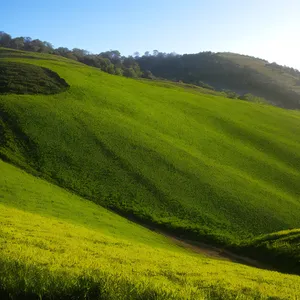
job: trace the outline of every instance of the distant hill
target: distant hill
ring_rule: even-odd
[[[194,85],[210,90],[222,92],[229,98],[233,98],[256,102],[267,102],[274,105],[290,109],[300,109],[300,72],[295,69],[282,66],[275,63],[270,63],[265,60],[253,57],[231,53],[223,53],[203,52],[195,54],[189,54],[179,55],[175,53],[164,53],[154,50],[152,54],[148,51],[141,57],[137,52],[135,56],[122,56],[118,50],[113,50],[102,52],[98,54],[93,54],[83,49],[75,48],[71,50],[65,47],[61,47],[54,49],[51,43],[27,37],[20,37],[12,38],[9,34],[0,31],[0,47],[3,47],[33,52],[54,54],[60,56],[80,62],[90,66],[98,68],[107,73],[122,76],[133,78],[162,79]]]
[[[232,53],[218,53],[219,56],[223,57],[232,61],[239,65],[239,66],[248,67],[260,73],[264,74],[275,81],[283,84],[287,86],[291,89],[300,94],[300,71],[289,67],[279,65],[274,62],[270,63],[268,61],[261,59],[249,56]]]
[[[284,66],[279,65],[274,62],[270,63],[268,61],[261,59],[249,56],[236,54],[232,53],[219,53],[217,54],[228,59],[238,64],[239,66],[248,67],[266,76],[270,79],[277,83],[278,85],[282,85],[286,87],[300,95],[300,72],[296,69]]]
[[[291,109],[300,109],[300,72],[294,69],[278,65],[274,63],[270,63],[265,60],[248,56],[231,53],[221,53],[203,52],[196,54],[192,54],[176,55],[160,53],[155,55],[143,56],[137,59],[142,71],[148,70],[155,76],[165,78],[170,80],[179,81],[212,88],[220,91],[229,90],[238,94],[232,97],[241,97],[245,94],[251,93],[256,96],[265,98],[271,104]]]

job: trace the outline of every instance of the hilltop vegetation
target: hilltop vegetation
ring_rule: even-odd
[[[200,256],[174,245],[168,239],[130,222],[94,204],[44,181],[27,174],[5,163],[0,160],[0,169],[6,176],[0,178],[0,299],[27,299],[181,299],[268,299],[273,296],[282,299],[295,299],[300,292],[300,277],[261,270],[220,260],[215,260]]]
[[[271,64],[264,60],[252,57],[229,53],[220,53],[204,52],[196,54],[190,54],[180,55],[161,53],[158,52],[153,55],[145,55],[137,59],[142,71],[147,69],[155,76],[177,81],[181,81],[222,91],[228,91],[229,97],[239,98],[246,94],[250,93],[256,96],[264,98],[270,103],[279,106],[292,109],[300,109],[300,91],[299,87],[300,77],[300,72],[294,69],[280,66],[275,63]]]
[[[299,77],[300,79],[300,71],[296,69],[290,67],[278,65],[278,64],[274,62],[270,63],[265,60],[256,58],[249,56],[230,53],[219,53],[219,55],[227,59],[228,59],[242,67],[248,67],[253,69],[260,73],[264,74],[274,81],[282,81],[282,83],[291,89],[298,93],[300,92]]]
[[[142,78],[153,79],[157,78],[190,84],[202,87],[209,90],[222,91],[227,97],[232,98],[258,102],[265,102],[282,107],[292,109],[300,109],[300,72],[295,69],[269,62],[265,60],[249,56],[230,53],[221,53],[203,52],[195,54],[189,54],[179,55],[175,53],[164,53],[154,50],[152,55],[148,50],[142,57],[137,51],[133,56],[124,57],[118,50],[112,50],[94,54],[82,49],[75,48],[71,50],[65,47],[54,48],[49,42],[42,41],[38,39],[33,40],[28,37],[22,37],[12,38],[8,33],[0,32],[0,46],[21,50],[42,53],[49,53],[65,57],[100,69],[108,73],[133,78]]]
[[[53,94],[65,91],[69,87],[67,83],[54,72],[48,69],[33,65],[29,64],[15,63],[11,62],[0,61],[0,93],[7,94],[11,93],[18,94]]]

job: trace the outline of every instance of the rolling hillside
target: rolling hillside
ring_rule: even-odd
[[[249,56],[232,53],[218,53],[218,55],[225,58],[230,60],[238,65],[242,67],[248,67],[254,70],[267,76],[279,84],[283,84],[300,95],[300,72],[296,70],[291,71],[291,69],[279,65],[275,63],[269,63],[265,60],[256,58]]]
[[[227,52],[216,53],[208,51],[191,54],[164,53],[154,50],[152,55],[148,50],[142,57],[137,52],[134,56],[122,56],[119,50],[112,50],[94,54],[82,49],[75,48],[71,50],[65,47],[54,48],[51,43],[28,37],[19,37],[13,38],[7,33],[0,31],[0,47],[5,47],[31,52],[26,56],[37,57],[35,53],[46,53],[70,59],[99,69],[110,74],[132,78],[141,78],[167,80],[179,83],[189,84],[200,87],[215,93],[220,92],[226,97],[262,103],[267,103],[277,106],[290,109],[300,109],[300,71],[290,67],[278,65],[277,63],[254,57]],[[22,52],[6,49],[6,53],[15,56],[20,56]],[[48,89],[38,88],[48,94],[53,90],[53,85]],[[13,84],[18,90],[18,81]],[[65,87],[64,82],[60,83]]]
[[[300,227],[300,114],[296,111],[289,111],[267,105],[238,101],[211,94],[204,94],[191,87],[144,80],[135,80],[103,73],[99,70],[61,57],[4,49],[0,49],[0,66],[5,64],[5,70],[16,70],[0,76],[0,90],[5,91],[0,96],[0,156],[2,160],[21,168],[23,172],[1,161],[1,172],[6,175],[1,178],[1,221],[4,225],[0,237],[8,242],[2,243],[3,265],[12,275],[8,281],[0,273],[0,283],[4,292],[44,294],[50,297],[64,271],[69,277],[57,287],[57,291],[66,297],[89,290],[113,299],[133,293],[132,299],[168,299],[225,297],[235,299],[238,295],[252,298],[274,296],[295,298],[299,289],[299,277],[258,270],[229,263],[198,258],[161,237],[106,211],[104,207],[143,224],[152,226],[185,238],[230,247],[242,247],[260,235]],[[137,270],[130,269],[129,257],[134,257],[140,244],[146,247],[136,258]],[[61,253],[76,253],[79,257],[65,261]],[[104,253],[93,268],[90,256],[98,257],[103,248]],[[66,235],[69,247],[63,245],[59,232]],[[42,273],[35,282],[31,276],[39,269]],[[92,246],[99,240],[106,240],[100,248]],[[117,276],[114,272],[121,264],[124,268]],[[22,274],[28,274],[28,281],[22,282]],[[99,290],[99,286],[106,286],[109,281],[109,289]],[[19,74],[26,74],[26,80],[19,80]],[[106,267],[98,274],[102,260]],[[152,280],[148,278],[150,274],[160,274]],[[79,196],[92,201],[101,207],[83,200]],[[50,276],[49,282],[43,283],[44,276]],[[51,95],[43,90],[48,87],[52,89]],[[45,77],[37,81],[37,72]],[[168,264],[172,268],[159,273]],[[237,283],[243,273],[245,281]],[[159,283],[160,277],[167,281]],[[212,288],[205,292],[206,285]],[[33,264],[26,263],[34,258]],[[293,264],[298,262],[294,256]],[[123,278],[128,273],[129,279]]]
[[[300,172],[299,113],[281,110],[273,107],[233,101],[211,95],[194,94],[182,89],[173,90],[125,78],[109,75],[83,65],[63,59],[21,58],[9,57],[1,60],[35,64],[53,70],[71,86],[67,91],[52,96],[40,95],[2,95],[0,99],[2,138],[0,152],[2,157],[31,172],[76,192],[100,204],[148,222],[184,232],[195,237],[212,237],[217,240],[228,242],[254,235],[300,226],[299,184]]]
[[[147,72],[151,71],[156,76],[170,80],[181,81],[188,83],[206,87],[220,91],[225,91],[228,96],[232,98],[241,98],[245,101],[245,95],[250,93],[273,105],[291,109],[300,109],[300,72],[292,68],[281,66],[275,63],[270,63],[265,60],[249,56],[232,53],[223,53],[201,52],[196,54],[188,54],[180,55],[161,53],[155,55],[143,56],[137,59],[142,70]]]
[[[288,272],[296,274],[300,274],[300,229],[293,229],[291,230],[286,230],[265,235],[259,236],[253,239],[248,241],[241,247],[242,253],[247,255],[251,257],[255,257],[267,263],[271,264],[276,261],[277,262],[276,266],[283,272]]]
[[[273,296],[282,299],[296,299],[300,292],[300,277],[257,269],[221,260],[210,259],[188,251],[173,244],[170,240],[130,222],[94,204],[5,163],[0,160],[0,170],[6,175],[0,177],[0,293],[1,299],[81,299],[235,299],[268,299]]]

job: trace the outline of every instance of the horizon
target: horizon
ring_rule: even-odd
[[[188,54],[206,51],[216,52],[228,52],[251,56],[294,68],[300,70],[300,59],[298,55],[299,42],[296,38],[296,32],[300,32],[300,23],[296,12],[300,10],[300,3],[295,0],[279,1],[264,1],[254,0],[249,3],[243,3],[233,0],[227,0],[213,1],[209,3],[202,1],[189,0],[184,3],[177,3],[167,0],[161,3],[157,0],[140,2],[129,0],[125,4],[119,0],[112,3],[101,3],[95,0],[89,1],[89,6],[78,1],[74,2],[67,0],[62,3],[58,0],[54,0],[50,3],[41,3],[35,0],[31,1],[30,5],[19,0],[14,0],[3,5],[3,15],[0,29],[14,37],[22,36],[49,42],[55,47],[79,48],[84,49],[92,53],[98,53],[110,50],[118,50],[125,56],[138,52],[142,55],[147,51],[156,50],[167,53]]]

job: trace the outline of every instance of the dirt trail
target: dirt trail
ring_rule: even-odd
[[[262,269],[273,270],[274,269],[257,261],[247,257],[235,254],[229,251],[209,245],[204,243],[198,242],[182,239],[176,237],[165,233],[158,232],[163,235],[179,246],[190,250],[196,253],[198,253],[208,257],[223,260],[242,264]]]
[[[275,271],[277,270],[265,264],[245,256],[239,255],[227,250],[217,247],[204,243],[180,238],[162,231],[150,225],[147,225],[137,220],[133,217],[125,216],[118,211],[111,210],[112,212],[117,213],[133,222],[142,226],[152,231],[162,235],[169,239],[174,243],[184,248],[199,254],[212,258],[241,264],[249,266],[267,270]]]

